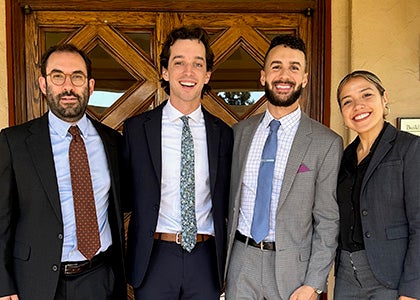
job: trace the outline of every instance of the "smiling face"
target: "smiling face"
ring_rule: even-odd
[[[210,79],[211,73],[207,71],[206,64],[206,54],[204,45],[199,40],[179,39],[170,48],[170,55],[168,63],[168,68],[162,68],[162,78],[170,83],[170,98],[171,104],[179,110],[185,113],[184,109],[188,107],[188,110],[195,110],[200,105],[201,99],[201,94],[204,84],[208,83]]]
[[[51,80],[51,76],[41,77],[39,79],[39,85],[42,92],[46,96],[49,109],[59,118],[67,122],[73,123],[79,120],[85,112],[88,103],[89,97],[93,92],[94,88],[94,79],[87,80],[82,86],[74,86],[70,79],[70,76],[66,76],[65,82],[61,85],[55,85]],[[48,59],[46,67],[46,74],[50,74],[53,71],[58,71],[65,74],[82,73],[87,75],[86,65],[83,59],[78,53],[68,52],[53,52]]]
[[[297,100],[299,99],[302,89],[307,86],[308,79],[308,75],[305,71],[305,56],[302,51],[281,45],[275,47],[268,53],[265,64],[264,70],[261,71],[260,83],[265,86],[266,96],[269,102],[269,105],[288,108],[289,111],[293,111],[297,108],[298,104]]]
[[[376,135],[380,132],[383,127],[384,121],[384,114],[386,110],[385,106],[388,100],[387,92],[385,92],[382,97],[376,86],[365,79],[361,77],[355,77],[347,81],[342,87],[339,97],[339,102],[345,125],[359,134],[372,133]]]

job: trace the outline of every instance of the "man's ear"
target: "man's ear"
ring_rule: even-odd
[[[262,86],[265,86],[265,72],[266,71],[262,70],[260,72],[260,82]]]
[[[168,70],[166,68],[162,67],[162,77],[165,81],[169,81]]]
[[[41,91],[45,96],[46,94],[46,78],[42,76],[41,75],[38,79],[39,87]]]

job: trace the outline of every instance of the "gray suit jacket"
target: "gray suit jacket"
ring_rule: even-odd
[[[339,229],[339,214],[336,199],[336,185],[339,166],[342,153],[342,139],[330,130],[302,113],[301,120],[292,145],[285,172],[277,210],[275,239],[276,247],[276,259],[275,270],[277,286],[282,299],[288,299],[295,289],[303,285],[307,285],[325,290],[327,276],[331,268],[337,245],[337,237]],[[260,114],[237,124],[234,128],[235,139],[233,155],[228,233],[228,249],[227,266],[228,266],[238,222],[239,210],[241,203],[241,184],[243,180],[245,165],[252,140],[256,130],[264,115]]]

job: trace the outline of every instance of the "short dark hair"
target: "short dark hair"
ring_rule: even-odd
[[[304,41],[300,38],[296,36],[287,34],[288,35],[284,34],[283,35],[279,35],[273,38],[267,51],[265,57],[264,61],[266,61],[268,55],[271,50],[275,47],[281,45],[294,49],[302,51],[304,55],[306,61],[306,47]]]
[[[170,32],[165,41],[163,45],[161,54],[160,55],[160,63],[161,69],[164,68],[167,70],[170,56],[170,48],[178,39],[185,40],[198,40],[204,45],[206,53],[206,68],[207,72],[213,71],[212,70],[214,62],[214,54],[210,46],[210,40],[207,32],[203,28],[195,26],[182,26],[184,27],[177,28]],[[170,96],[170,85],[168,81],[161,79],[161,86],[165,91]],[[202,91],[201,96],[202,96],[211,89],[209,85],[205,84]]]
[[[63,44],[59,45],[56,45],[49,48],[43,55],[41,59],[41,75],[46,78],[46,67],[48,60],[52,53],[57,52],[63,52],[76,53],[80,55],[83,59],[86,65],[88,79],[92,79],[92,66],[90,58],[87,55],[84,51],[76,47],[75,45],[71,44]]]

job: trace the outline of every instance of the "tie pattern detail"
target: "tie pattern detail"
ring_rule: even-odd
[[[270,206],[272,191],[272,186],[274,169],[277,149],[277,133],[280,126],[280,122],[274,119],[270,123],[270,131],[264,146],[258,175],[257,192],[255,201],[253,219],[251,229],[251,235],[258,244],[266,237],[269,231],[270,210]]]
[[[89,261],[94,256],[100,247],[100,242],[97,218],[91,176],[86,149],[78,127],[76,126],[70,126],[69,131],[72,137],[69,148],[69,158],[71,178],[76,224],[76,231],[77,237],[78,249]]]
[[[186,251],[191,252],[196,243],[197,228],[197,224],[195,212],[195,183],[194,160],[194,144],[193,139],[189,125],[187,115],[180,118],[183,122],[181,146],[181,169],[180,184],[181,206],[181,220],[182,232],[181,245]]]

